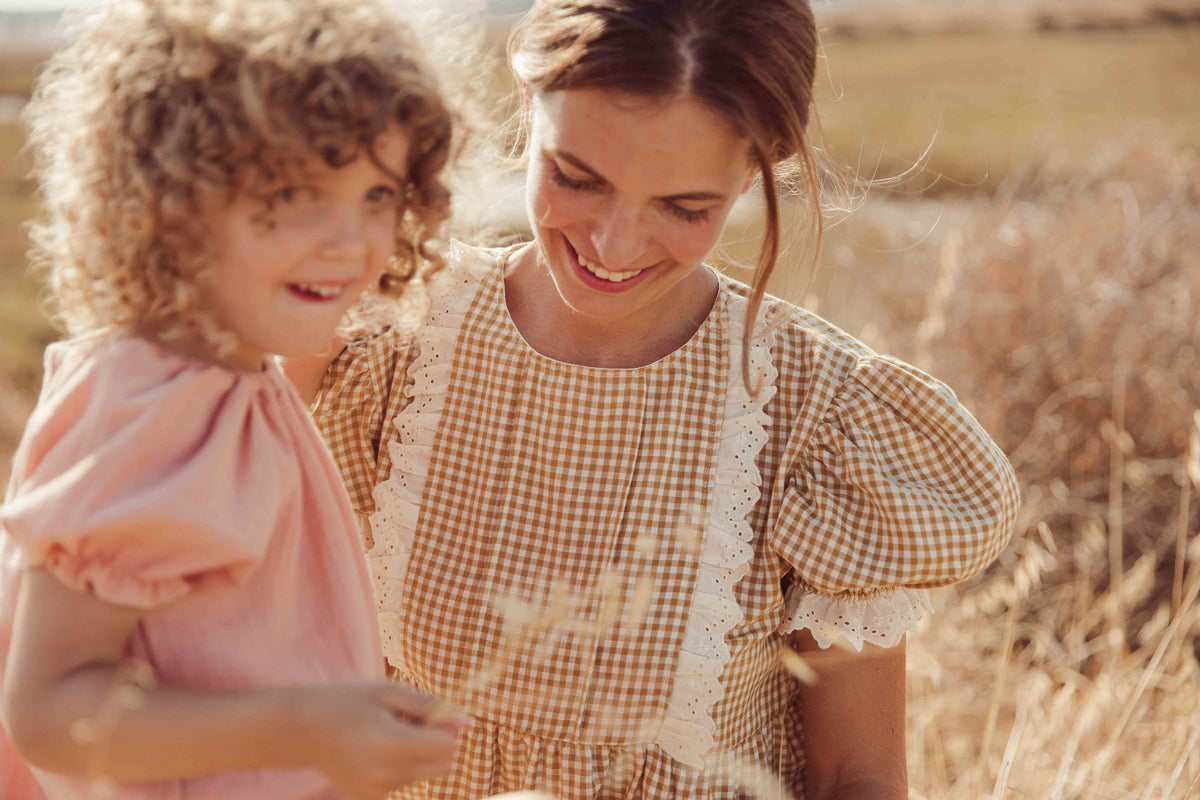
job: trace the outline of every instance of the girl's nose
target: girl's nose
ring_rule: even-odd
[[[364,220],[361,209],[357,207],[340,209],[330,208],[326,210],[326,217],[321,244],[322,254],[331,259],[350,260],[365,258],[367,248],[367,243]]]
[[[639,210],[619,203],[612,203],[596,221],[592,234],[592,244],[601,264],[605,269],[615,272],[625,271],[643,266],[640,261],[646,249],[647,237]]]

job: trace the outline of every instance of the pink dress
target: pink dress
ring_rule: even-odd
[[[162,684],[212,690],[383,679],[383,663],[372,595],[353,516],[338,473],[301,400],[274,362],[258,373],[238,372],[180,357],[139,338],[92,336],[54,344],[47,350],[44,388],[18,451],[0,522],[0,665],[6,663],[18,590],[24,570],[43,566],[65,584],[109,602],[147,611],[128,646],[128,654],[148,663]],[[335,796],[315,769],[246,772],[118,787],[114,798],[163,799],[277,800]],[[0,795],[8,800],[29,797],[29,776],[5,736],[0,736]],[[89,783],[33,770],[50,799],[89,797]]]

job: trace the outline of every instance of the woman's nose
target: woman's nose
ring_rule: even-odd
[[[643,220],[638,209],[619,203],[611,203],[596,221],[592,234],[592,244],[601,265],[606,269],[616,273],[644,266],[639,262],[646,249],[647,236]]]

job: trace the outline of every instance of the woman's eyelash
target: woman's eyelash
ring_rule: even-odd
[[[592,180],[578,180],[567,176],[557,164],[552,161],[550,163],[552,179],[559,185],[572,190],[587,190],[595,188],[599,182]]]
[[[550,160],[549,165],[552,178],[556,184],[568,189],[578,191],[585,191],[595,189],[599,182],[595,180],[580,180],[574,179],[565,174],[561,168],[554,162]],[[665,206],[672,215],[686,222],[693,223],[705,222],[709,217],[709,209],[690,210],[669,202]]]
[[[672,214],[687,222],[699,223],[707,220],[709,216],[709,209],[691,210],[681,207],[672,203],[668,203],[667,207]]]

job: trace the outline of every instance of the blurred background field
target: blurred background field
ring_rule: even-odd
[[[1200,501],[1192,496],[1200,481],[1200,89],[1200,4],[1183,2],[914,2],[818,4],[824,48],[817,106],[826,154],[866,178],[908,174],[898,185],[872,189],[853,214],[833,214],[818,269],[802,299],[806,276],[784,268],[773,289],[808,305],[867,342],[918,364],[950,382],[1009,454],[1022,480],[1025,503],[1016,540],[985,577],[935,595],[939,610],[926,630],[910,640],[910,773],[913,798],[1200,798],[1200,604]],[[4,118],[0,133],[0,478],[8,474],[10,456],[39,385],[41,348],[56,335],[40,313],[38,284],[26,272],[22,223],[35,210],[17,123]],[[39,56],[18,52],[0,62],[0,110],[25,93]],[[756,242],[751,202],[730,233],[723,252],[729,260],[751,260]]]

